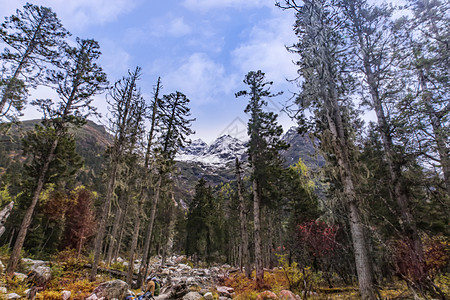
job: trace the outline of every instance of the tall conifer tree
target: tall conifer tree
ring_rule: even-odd
[[[85,124],[87,116],[95,112],[94,108],[91,106],[92,96],[102,91],[106,83],[106,75],[95,61],[100,57],[99,44],[93,40],[83,40],[77,39],[77,47],[65,47],[65,57],[61,65],[63,69],[50,73],[50,79],[56,86],[56,90],[60,98],[59,103],[54,103],[51,99],[39,100],[35,100],[34,102],[44,114],[43,126],[54,132],[53,138],[49,141],[50,145],[46,156],[41,158],[42,164],[37,176],[35,189],[34,189],[31,203],[26,212],[7,267],[7,273],[12,274],[16,269],[22,247],[29,227],[31,223],[32,216],[40,195],[48,178],[48,174],[49,166],[55,158],[55,152],[61,140],[67,136],[70,125],[81,126]]]
[[[286,148],[286,144],[279,139],[282,133],[282,127],[276,123],[277,115],[272,112],[265,112],[263,107],[267,106],[267,99],[281,94],[274,94],[270,91],[270,87],[273,83],[265,80],[265,74],[260,71],[251,71],[246,76],[243,82],[249,86],[249,91],[244,90],[236,93],[236,97],[243,96],[248,96],[250,100],[244,111],[250,114],[250,118],[247,131],[250,138],[248,149],[249,159],[252,171],[253,204],[254,222],[255,260],[257,285],[261,288],[264,284],[264,273],[261,222],[261,214],[263,190],[269,188],[268,178],[275,168],[279,166],[281,161],[279,151]]]

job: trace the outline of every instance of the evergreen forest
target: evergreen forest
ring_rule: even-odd
[[[276,91],[264,70],[250,70],[241,77],[242,90],[236,90],[234,102],[245,103],[247,138],[244,155],[233,154],[227,170],[213,169],[220,177],[207,176],[201,165],[192,166],[176,159],[182,150],[190,147],[195,119],[191,113],[191,100],[182,90],[166,91],[162,78],[155,78],[151,96],[141,92],[142,67],[136,66],[112,83],[99,62],[102,52],[97,40],[73,37],[51,8],[28,3],[3,20],[0,27],[0,299],[138,299],[151,276],[161,283],[161,293],[154,299],[450,299],[450,119],[450,3],[446,0],[407,0],[401,7],[362,0],[278,0],[272,4],[285,14],[296,15],[292,29],[297,41],[285,49],[295,55],[297,74],[289,91]],[[297,142],[312,151],[297,150],[285,139],[276,113],[267,108],[272,98],[288,94],[290,101],[285,109],[296,123]],[[93,99],[103,97],[109,112],[105,127],[92,121],[99,115]],[[38,99],[32,93],[38,86],[50,87],[57,96],[52,99]],[[42,117],[38,120],[22,120],[25,106],[34,106]]]

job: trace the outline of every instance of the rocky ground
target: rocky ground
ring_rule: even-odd
[[[174,256],[168,260],[164,267],[161,267],[161,263],[159,259],[152,259],[150,269],[150,274],[158,277],[162,284],[160,296],[154,298],[157,300],[164,299],[184,299],[188,300],[201,299],[218,299],[223,300],[232,298],[234,289],[220,285],[227,276],[232,267],[226,265],[207,268],[194,268],[184,263],[187,259],[182,256]],[[39,299],[39,293],[42,289],[52,278],[52,270],[49,266],[49,262],[37,260],[23,259],[22,262],[25,266],[25,273],[15,273],[14,280],[26,283],[33,282],[33,287],[24,291],[22,295],[15,293],[9,293],[6,287],[0,287],[0,299]],[[129,285],[123,280],[117,279],[102,283],[97,287],[87,299],[91,300],[100,299],[135,299],[139,295],[139,291],[132,291]],[[71,299],[70,291],[60,291],[61,300]],[[4,269],[1,262],[0,263],[0,268]]]

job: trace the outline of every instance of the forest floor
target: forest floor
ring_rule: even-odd
[[[358,289],[356,285],[335,284],[331,287],[323,281],[323,275],[307,269],[297,273],[291,269],[287,270],[281,268],[265,271],[265,286],[258,289],[254,280],[247,278],[235,269],[230,268],[226,271],[226,275],[220,280],[215,279],[207,282],[214,282],[217,286],[209,285],[200,287],[197,283],[187,287],[189,290],[202,294],[209,290],[215,299],[224,299],[229,298],[241,300],[254,299],[293,299],[295,298],[281,298],[288,289],[300,297],[295,299],[360,299]],[[92,282],[88,279],[90,270],[86,266],[87,258],[78,258],[72,255],[63,254],[48,263],[53,275],[49,281],[41,285],[35,299],[43,299],[47,300],[62,299],[62,291],[70,291],[70,299],[77,300],[85,299],[91,295],[94,289],[102,283],[116,279],[123,279],[104,272],[98,275],[96,281]],[[3,275],[0,279],[0,299],[13,299],[6,296],[13,293],[25,299],[27,291],[38,283],[17,276],[10,278]],[[380,288],[381,299],[414,299],[414,296],[403,282],[395,280],[392,282],[383,284]],[[434,281],[446,294],[450,296],[450,274],[440,274]],[[220,293],[218,286],[225,286],[232,288],[234,292],[226,297]],[[124,272],[125,267],[115,262],[110,268]],[[19,267],[20,271],[27,273],[23,262]],[[2,263],[7,263],[7,257],[0,255]],[[140,290],[132,290],[135,294],[139,294]],[[194,272],[198,270],[206,270],[191,268]]]

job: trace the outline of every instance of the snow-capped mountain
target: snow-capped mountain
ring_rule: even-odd
[[[215,140],[209,147],[205,142],[200,139],[195,140],[189,145],[181,150],[175,159],[178,161],[193,162],[197,162],[207,166],[224,167],[233,162],[237,156],[241,160],[245,155],[246,148],[245,143],[228,135],[224,135]]]
[[[238,157],[243,164],[242,165],[244,174],[248,174],[249,166],[246,162],[248,161],[248,155],[246,152],[247,143],[229,135],[225,135],[220,137],[209,145],[200,139],[192,141],[191,144],[181,149],[175,159],[177,161],[178,171],[176,178],[176,187],[175,192],[183,196],[188,204],[195,190],[195,186],[200,178],[204,178],[211,186],[215,186],[225,182],[229,182],[235,179],[235,158]],[[298,162],[300,156],[307,166],[314,168],[320,167],[324,163],[323,158],[316,156],[314,148],[308,135],[302,135],[298,133],[296,128],[290,128],[282,138],[286,143],[290,144],[289,149],[281,152],[285,162],[286,166],[294,164]]]
[[[246,143],[229,135],[225,135],[216,139],[209,147],[205,142],[200,139],[195,140],[189,145],[181,150],[176,157],[176,161],[198,163],[205,167],[212,167],[221,168],[234,166],[234,161],[237,156],[241,161],[247,161]],[[300,157],[309,166],[322,166],[324,162],[322,157],[316,157],[314,147],[308,135],[303,135],[299,134],[296,127],[292,127],[281,137],[285,142],[291,146],[288,149],[281,152],[287,166],[288,165],[295,164]]]

